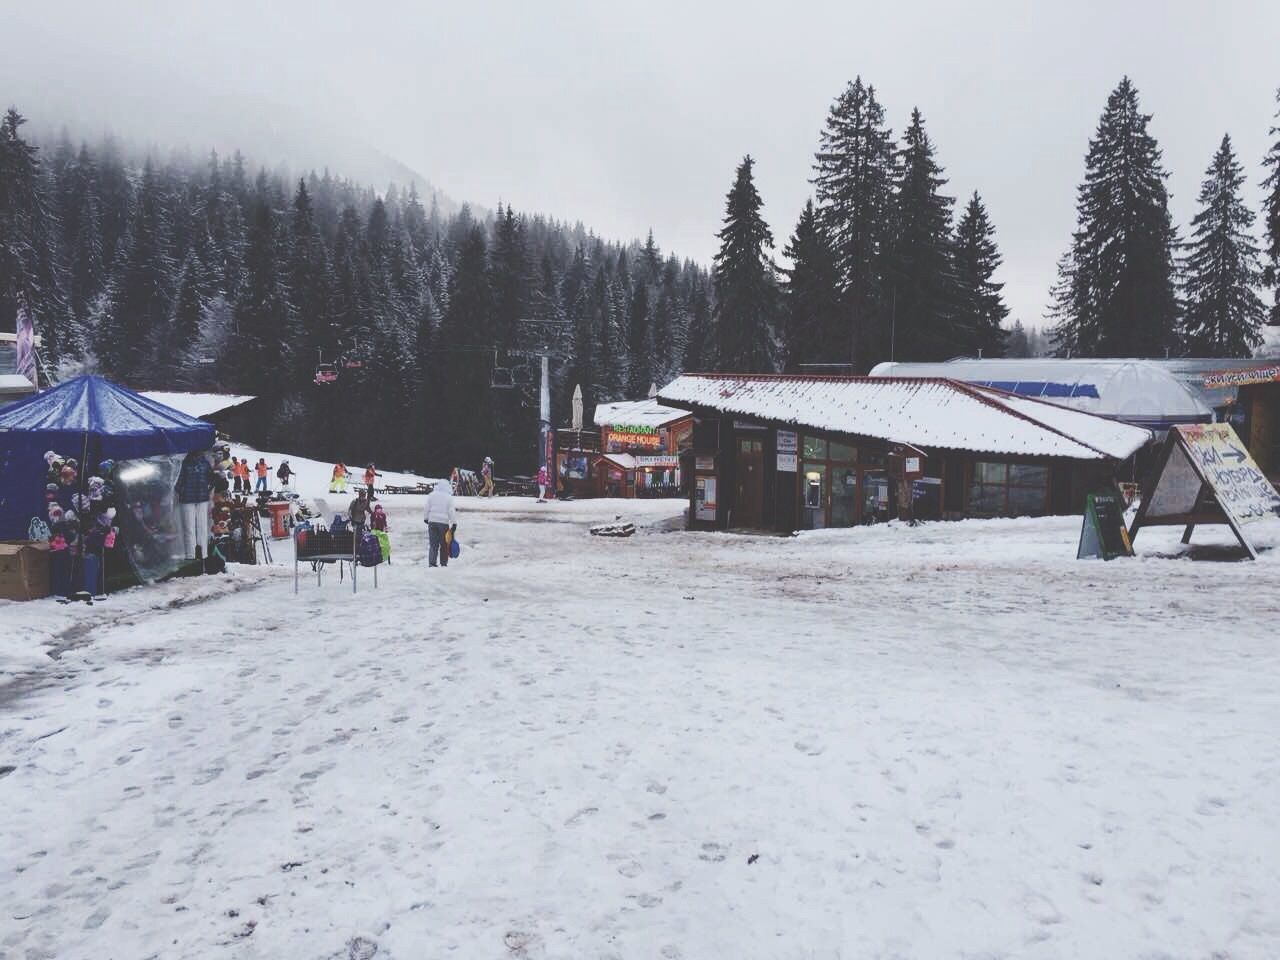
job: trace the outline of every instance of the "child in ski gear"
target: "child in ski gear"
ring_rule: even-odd
[[[444,543],[446,530],[456,530],[456,513],[453,501],[452,491],[449,484],[441,482],[434,486],[426,501],[424,521],[428,526],[429,536],[429,566],[447,566],[449,557],[448,548]]]
[[[374,504],[370,518],[371,527],[375,531],[388,532],[388,527],[387,516],[381,504]]]
[[[483,485],[480,496],[492,497],[494,493],[494,486],[492,474],[493,462],[491,457],[485,456],[481,470],[481,476]]]
[[[260,458],[255,467],[257,478],[256,491],[260,492],[264,492],[268,491],[268,476],[270,468],[266,463],[264,458]]]
[[[546,501],[546,489],[548,485],[548,474],[546,465],[544,464],[539,467],[537,476],[538,494],[538,502],[542,503]]]
[[[277,476],[282,488],[287,488],[289,484],[289,480],[291,476],[296,475],[296,471],[293,471],[287,460],[283,460],[277,471]]]

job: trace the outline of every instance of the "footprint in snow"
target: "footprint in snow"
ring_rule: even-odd
[[[565,821],[565,826],[574,826],[581,822],[586,818],[598,812],[598,807],[584,807],[576,812],[576,813]]]
[[[721,845],[714,842],[703,843],[701,848],[702,852],[699,855],[699,859],[709,862],[720,862],[726,860],[726,849]]]

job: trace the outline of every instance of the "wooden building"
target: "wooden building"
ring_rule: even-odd
[[[689,374],[678,378],[658,393],[661,403],[688,409],[693,415],[689,523],[692,529],[740,528],[784,531],[853,525],[899,518],[928,519],[1036,515],[1079,511],[1085,494],[1113,483],[1112,469],[1152,439],[1147,430],[997,390],[945,379]]]
[[[680,455],[692,448],[693,417],[687,410],[665,406],[652,399],[599,404],[594,413],[595,430],[558,429],[556,440],[556,464],[557,492],[578,497],[660,497],[681,495]]]

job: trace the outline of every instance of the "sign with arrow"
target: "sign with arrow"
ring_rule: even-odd
[[[1258,553],[1244,532],[1247,525],[1280,518],[1280,496],[1256,463],[1229,423],[1178,425],[1169,431],[1157,470],[1130,529],[1131,540],[1140,527],[1155,525],[1185,525],[1183,543],[1188,543],[1195,526],[1201,524],[1228,523],[1252,559]]]

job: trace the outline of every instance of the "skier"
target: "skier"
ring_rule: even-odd
[[[233,479],[233,492],[238,493],[248,492],[248,474],[246,462],[242,459],[237,459],[233,457],[231,470]]]
[[[548,473],[546,465],[544,464],[539,467],[537,476],[538,494],[538,503],[546,503],[546,491],[548,484]]]
[[[264,458],[260,458],[255,466],[255,470],[257,477],[256,492],[268,492],[268,477],[270,468],[266,463]]]
[[[388,532],[388,523],[386,513],[380,503],[374,505],[370,518],[370,522],[371,528],[375,531]]]
[[[296,471],[293,471],[288,461],[284,460],[277,470],[277,476],[282,489],[289,487],[289,480],[291,476],[296,475]]]
[[[367,492],[368,500],[372,503],[376,498],[374,494],[374,488],[375,478],[383,475],[376,471],[375,466],[371,461],[363,473],[363,480],[367,488]]]
[[[487,455],[484,459],[481,470],[481,474],[483,486],[479,495],[489,497],[494,496],[494,488],[492,472],[493,468],[493,459]]]
[[[451,488],[447,483],[441,482],[434,486],[426,501],[424,521],[428,526],[429,538],[429,567],[448,566],[449,548],[445,540],[445,532],[456,533],[456,516]]]
[[[342,462],[336,462],[333,468],[329,490],[332,493],[346,493],[346,484],[349,473]]]

